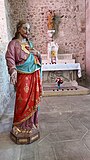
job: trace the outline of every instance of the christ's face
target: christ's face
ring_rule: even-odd
[[[30,32],[30,25],[27,23],[26,23],[22,25],[23,26],[19,28],[19,32],[23,38],[28,38],[28,36]]]

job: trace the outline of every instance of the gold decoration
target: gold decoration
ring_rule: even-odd
[[[19,139],[19,142],[22,143],[27,143],[28,141],[28,139],[24,139],[26,138],[22,139]]]
[[[27,94],[29,90],[29,86],[26,84],[25,88],[24,86],[24,90]]]
[[[38,133],[37,135],[31,138],[31,140],[36,140],[34,139],[38,138]]]
[[[29,45],[26,43],[21,43],[21,47],[24,52],[28,54],[30,54],[29,48],[30,49]]]

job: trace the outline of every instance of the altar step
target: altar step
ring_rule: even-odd
[[[50,87],[52,86],[43,86],[43,96],[67,96],[71,95],[69,96],[80,95],[85,95],[90,94],[90,89],[80,86],[73,86],[65,87],[67,86],[63,87],[62,86],[59,90],[57,87],[52,87],[54,86]]]

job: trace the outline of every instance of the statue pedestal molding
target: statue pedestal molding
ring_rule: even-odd
[[[32,143],[40,138],[40,133],[38,129],[32,129],[31,133],[25,133],[27,132],[23,133],[21,132],[17,134],[18,133],[13,133],[13,131],[10,132],[10,136],[11,140],[15,142],[17,144],[28,144]]]

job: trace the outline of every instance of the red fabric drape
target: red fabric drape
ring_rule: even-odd
[[[40,101],[40,97],[42,93],[42,89],[40,75],[40,70],[35,71],[34,73],[30,74],[26,74],[18,73],[18,78],[17,82],[18,82],[16,85],[16,99],[15,103],[14,120],[14,125],[20,124],[21,123],[25,121],[31,117],[36,111],[38,106],[38,104]]]

